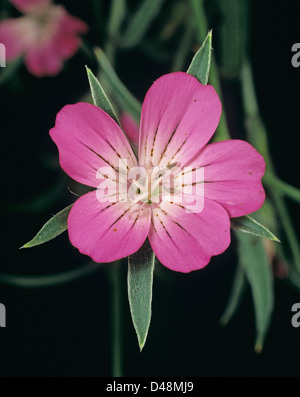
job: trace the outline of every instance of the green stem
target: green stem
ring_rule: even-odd
[[[208,32],[208,26],[205,13],[203,0],[190,0],[190,1],[196,22],[196,27],[198,34],[198,38],[200,42],[203,42]],[[216,141],[230,139],[230,136],[227,124],[226,113],[223,111],[219,124],[214,137]],[[212,60],[211,65],[209,82],[213,85],[219,95],[221,101],[222,103],[222,93],[220,81],[215,59],[212,53]]]
[[[183,70],[185,62],[185,61],[190,50],[191,44],[192,38],[193,40],[194,30],[194,25],[190,19],[190,18],[186,20],[185,29],[185,31],[180,41],[178,49],[176,53],[175,54],[173,63],[172,67],[172,71],[174,72],[178,71]]]
[[[245,273],[241,265],[239,263],[234,277],[234,279],[230,297],[224,312],[220,320],[220,323],[222,326],[226,326],[236,311],[239,305],[246,287],[246,282]]]
[[[38,288],[51,287],[60,285],[75,281],[89,275],[100,268],[102,264],[92,262],[88,264],[77,269],[62,273],[52,274],[40,276],[14,275],[12,274],[0,273],[0,282],[14,286],[18,287],[31,288]]]
[[[112,0],[111,2],[108,22],[107,25],[107,38],[106,42],[104,46],[104,51],[111,65],[114,66],[115,63],[116,53],[119,41],[120,32],[120,28],[126,14],[126,0]]]
[[[112,337],[111,356],[111,368],[113,377],[122,377],[122,323],[121,316],[122,312],[121,303],[121,275],[120,260],[111,265],[111,330]]]
[[[266,162],[269,171],[274,172],[274,168],[272,163],[271,156],[269,151],[268,144],[267,135],[265,127],[261,119],[259,111],[259,107],[257,101],[253,76],[251,67],[249,62],[245,61],[243,64],[241,74],[241,86],[243,99],[243,103],[245,116],[245,120],[246,128],[249,140],[263,156]]]
[[[278,191],[278,193],[282,192],[281,193],[299,203],[300,203],[300,190],[293,186],[292,186],[276,177],[274,174],[270,173],[267,173],[264,178],[264,182],[271,188],[273,188]]]
[[[259,108],[254,87],[253,73],[250,65],[248,61],[246,61],[242,69],[242,87],[243,101],[246,120],[246,127],[249,140],[264,157],[267,165],[267,172],[266,181],[268,185],[268,180],[269,178],[270,188],[274,182],[276,178],[268,146],[267,134],[266,129],[261,119],[259,112]],[[277,188],[271,189],[271,193],[273,197],[274,203],[278,212],[282,226],[288,240],[291,250],[295,266],[300,273],[300,250],[297,236],[294,230],[292,221],[283,198],[282,193],[278,191],[278,181],[277,183]],[[295,194],[294,188],[290,187],[287,190],[287,186],[282,181],[281,188],[284,187],[285,191],[291,193]],[[270,177],[272,181],[271,183],[270,182]]]
[[[204,41],[205,38],[208,32],[208,28],[205,14],[204,5],[204,0],[190,0],[195,19],[197,23],[197,28],[200,41]]]
[[[112,64],[114,64],[115,56],[116,51],[119,40],[120,32],[120,28],[126,14],[126,0],[112,0],[111,3],[108,23],[107,24],[107,28],[108,38],[105,45],[104,50],[108,58]]]
[[[268,168],[269,174],[274,169],[268,147],[267,136],[264,125],[260,117],[253,80],[252,71],[249,63],[245,63],[242,73],[242,88],[244,100],[244,105],[246,120],[246,126],[249,135],[249,139],[265,158]],[[283,228],[289,241],[296,268],[300,271],[300,251],[297,237],[294,230],[293,225],[283,199],[276,189],[273,189],[272,193],[277,210],[280,217]],[[203,0],[190,0],[197,24],[198,36],[200,41],[203,41],[207,32],[208,28],[205,15]],[[214,57],[212,57],[210,76],[210,81],[219,94],[221,101],[221,90],[219,78]],[[230,139],[224,111],[216,133],[216,140]],[[295,197],[295,191],[290,189],[285,185],[285,192],[291,194]]]
[[[274,191],[273,193],[273,197],[281,222],[283,228],[286,234],[290,246],[294,261],[295,266],[300,274],[300,256],[299,243],[288,211],[285,204],[284,200],[281,195]]]
[[[126,14],[126,0],[112,0],[110,5],[110,9],[109,14],[107,25],[107,38],[104,45],[104,51],[106,58],[114,71],[115,64],[116,60],[116,55],[118,47],[119,42],[120,28],[123,20]],[[98,75],[98,79],[102,86],[106,94],[111,95],[112,91],[110,83],[105,74],[102,70],[102,65],[100,65],[100,69]]]
[[[122,110],[129,112],[135,120],[139,120],[141,112],[141,105],[137,99],[133,96],[127,88],[121,81],[107,58],[105,54],[100,48],[96,48],[95,53],[101,69],[101,73],[109,85],[115,93],[115,99]]]

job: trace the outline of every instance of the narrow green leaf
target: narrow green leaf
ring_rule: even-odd
[[[154,19],[158,14],[163,4],[164,0],[144,0],[140,5],[136,12],[132,17],[125,32],[122,37],[120,45],[124,48],[129,48],[135,46],[140,43],[144,35]]]
[[[207,33],[208,29],[208,25],[205,7],[204,6],[204,0],[191,0],[189,1],[195,22],[195,25],[197,33],[198,39],[201,43],[203,41]],[[222,103],[222,93],[219,75],[219,71],[216,62],[214,58],[214,54],[212,53],[209,79],[210,83],[215,89],[219,97]],[[222,113],[218,127],[214,135],[213,142],[221,141],[230,139],[230,136],[227,124],[227,120],[226,113],[222,111]]]
[[[122,321],[123,304],[122,287],[122,267],[121,260],[118,260],[110,264],[109,268],[110,272],[111,289],[111,375],[114,377],[123,377],[123,344]]]
[[[269,151],[268,144],[268,134],[265,126],[260,116],[258,102],[256,96],[253,72],[249,61],[245,61],[242,70],[242,90],[246,119],[246,127],[249,141],[263,156],[268,166],[269,172],[274,172],[274,168]],[[287,207],[282,194],[272,187],[270,191],[277,211],[280,224],[287,238],[287,240],[293,256],[292,260],[294,265],[299,273],[300,275],[300,253],[298,237],[296,232]]]
[[[51,274],[43,275],[32,275],[34,276],[0,273],[0,282],[10,285],[18,287],[29,288],[40,288],[51,287],[65,284],[71,282],[75,281],[90,274],[99,269],[102,264],[92,262],[84,266],[66,272],[60,273]]]
[[[222,316],[220,320],[221,325],[226,326],[238,308],[244,292],[245,291],[246,283],[246,279],[244,269],[239,265],[238,265],[234,279],[230,297],[229,298],[227,305]]]
[[[139,251],[128,258],[128,295],[132,319],[138,339],[140,350],[142,350],[145,344],[151,319],[152,290],[153,282],[153,276],[155,260],[155,255],[148,241],[146,241]]]
[[[175,54],[174,53],[172,69],[173,72],[180,71],[182,70],[185,64],[187,56],[192,46],[191,44],[194,37],[195,28],[193,23],[190,23],[190,21],[187,21],[186,24],[185,31],[182,36],[181,40],[179,41],[178,48]]]
[[[245,216],[235,218],[231,218],[231,228],[235,230],[250,234],[259,237],[264,237],[269,239],[273,241],[280,242],[280,240],[270,231],[264,226],[249,216],[247,215]]]
[[[73,203],[52,217],[41,229],[34,238],[23,246],[20,248],[30,248],[44,243],[49,241],[53,239],[68,229],[67,220],[71,209],[73,205]]]
[[[86,67],[87,74],[93,99],[93,101],[95,105],[103,110],[113,119],[119,124],[120,124],[118,118],[114,109],[103,89],[99,81],[88,67]]]
[[[111,2],[110,13],[110,17],[107,25],[107,29],[109,38],[113,38],[117,35],[119,34],[121,24],[126,14],[126,0],[114,0]]]
[[[256,324],[256,337],[255,350],[257,353],[261,352],[266,334],[270,324],[274,301],[273,281],[270,263],[266,252],[264,248],[262,240],[256,237],[242,233],[235,233],[238,240],[238,245],[239,261],[244,270],[251,287],[254,304]]]
[[[264,176],[264,181],[271,189],[275,189],[280,193],[281,193],[295,201],[299,203],[300,203],[300,189],[297,188],[285,182],[280,180],[277,176],[270,172]]]
[[[206,85],[208,82],[210,68],[211,62],[212,40],[212,30],[207,35],[201,47],[194,56],[190,65],[187,71],[187,73],[197,78],[201,83]]]
[[[141,112],[141,105],[139,102],[130,92],[124,85],[116,74],[109,61],[104,53],[100,48],[95,48],[95,54],[99,64],[100,70],[103,74],[111,86],[113,91],[115,94],[114,99],[122,109],[126,111],[131,114],[133,118],[139,121]]]
[[[220,16],[220,25],[218,31],[219,35],[218,40],[220,47],[220,55],[219,59],[220,65],[220,69],[223,75],[228,78],[235,78],[239,77],[243,60],[247,49],[249,32],[248,24],[249,20],[249,1],[231,0],[217,0],[216,5],[217,12]]]
[[[287,238],[288,243],[292,254],[292,262],[300,275],[300,249],[298,236],[294,228],[292,220],[285,202],[283,198],[280,194],[274,191],[272,193],[274,202],[278,212],[278,216],[280,224]]]

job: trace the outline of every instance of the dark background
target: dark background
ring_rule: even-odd
[[[124,375],[129,376],[299,376],[300,330],[291,326],[291,306],[300,301],[300,292],[281,280],[275,280],[275,310],[263,352],[259,355],[254,353],[255,322],[251,294],[249,288],[238,311],[226,329],[217,324],[228,300],[236,264],[235,241],[226,253],[213,259],[205,269],[186,275],[160,269],[154,281],[153,316],[146,346],[140,354],[131,320],[126,292],[126,262],[123,271],[123,311]],[[84,66],[87,61],[80,52],[68,64],[58,77],[39,79],[29,75],[24,68],[10,85],[1,87],[0,105],[1,157],[1,252],[0,271],[5,273],[40,274],[55,273],[70,270],[87,262],[88,258],[81,255],[70,244],[66,233],[45,245],[29,250],[19,250],[52,215],[74,200],[63,181],[59,199],[40,210],[26,211],[15,205],[25,202],[55,186],[63,175],[56,162],[56,149],[47,132],[54,124],[56,114],[65,104],[77,102],[88,89]],[[110,282],[106,265],[93,275],[63,286],[40,289],[22,289],[0,283],[0,302],[7,306],[7,328],[0,328],[0,376],[110,376]],[[251,13],[251,59],[254,67],[257,92],[262,115],[268,129],[271,152],[279,176],[299,188],[299,96],[300,70],[291,66],[291,48],[293,43],[300,42],[300,5],[298,1],[252,1]],[[150,61],[140,49],[120,54],[117,59],[117,72],[128,86],[141,100],[154,79],[169,71],[169,65]],[[240,94],[237,84],[223,80],[225,107],[231,116],[231,135],[238,135],[234,115],[238,110]],[[92,25],[93,14],[87,7],[83,8],[75,2],[68,10]],[[289,203],[295,226],[299,230],[299,206]],[[92,30],[88,36],[92,41],[97,32]]]

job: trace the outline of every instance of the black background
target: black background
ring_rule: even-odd
[[[291,326],[291,308],[294,302],[300,302],[300,293],[281,280],[275,280],[275,310],[263,352],[258,356],[253,351],[255,331],[254,315],[250,290],[246,293],[240,309],[227,328],[221,328],[218,323],[227,301],[236,264],[235,241],[225,253],[213,259],[204,270],[185,275],[162,269],[155,279],[152,322],[146,346],[140,354],[131,321],[126,292],[126,263],[123,272],[123,314],[124,374],[128,376],[299,376],[300,330]],[[1,89],[0,103],[1,159],[1,197],[3,201],[1,215],[1,273],[45,274],[70,270],[87,262],[88,258],[81,255],[70,244],[66,234],[47,244],[30,250],[18,250],[49,218],[50,214],[57,212],[74,199],[66,187],[62,198],[54,204],[39,212],[33,213],[12,210],[12,205],[23,202],[48,189],[63,175],[59,168],[49,168],[49,154],[56,155],[56,149],[47,132],[53,126],[57,111],[66,104],[75,102],[88,90],[84,67],[85,59],[79,53],[57,78],[36,79],[23,70],[14,83]],[[21,289],[0,283],[0,301],[7,306],[7,328],[0,328],[0,376],[110,376],[110,285],[106,265],[93,275],[67,285],[42,289]],[[278,176],[299,187],[299,96],[300,70],[291,66],[291,48],[293,43],[300,42],[300,5],[298,1],[253,1],[251,15],[251,59],[254,65],[256,86],[262,115],[268,129],[271,149]],[[139,49],[128,53],[120,53],[117,62],[117,71],[127,85],[141,100],[154,79],[167,72],[169,66],[150,62]],[[237,107],[240,93],[235,84],[224,81],[225,105],[230,114]],[[68,10],[90,22],[92,13],[77,2]],[[295,225],[299,231],[299,205],[288,203]]]

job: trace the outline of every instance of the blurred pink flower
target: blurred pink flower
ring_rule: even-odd
[[[13,60],[21,56],[25,56],[25,63],[30,73],[38,77],[57,75],[61,70],[63,65],[63,61],[73,56],[77,51],[81,43],[79,34],[87,32],[88,28],[86,24],[81,20],[70,15],[62,5],[54,5],[51,0],[10,0],[13,5],[21,12],[26,15],[20,17],[7,19],[0,23],[0,42],[4,44],[6,48],[6,57],[8,62]]]
[[[128,138],[134,149],[137,149],[139,144],[139,127],[137,123],[134,119],[129,113],[123,112],[120,117],[120,123]]]
[[[178,72],[162,76],[150,87],[143,104],[139,134],[138,160],[118,124],[102,110],[91,104],[83,103],[66,106],[58,113],[55,126],[49,133],[59,149],[60,165],[68,175],[80,183],[96,188],[78,199],[73,206],[68,219],[69,239],[74,246],[97,262],[110,262],[132,254],[137,251],[148,237],[155,254],[162,264],[175,271],[188,272],[205,267],[212,256],[222,253],[230,245],[230,217],[238,217],[255,211],[263,204],[265,196],[261,181],[265,168],[264,158],[249,144],[238,139],[208,144],[219,122],[221,111],[221,103],[213,87],[200,84],[197,79],[185,73]],[[137,198],[132,201],[117,199],[113,202],[101,202],[99,198],[99,170],[106,166],[107,175],[100,173],[103,178],[125,178],[125,186],[128,181],[120,167],[120,162],[125,160],[128,171],[138,166],[145,168],[152,178],[156,166],[159,170],[158,179],[154,178],[155,184],[141,183],[135,189]],[[175,201],[176,192],[171,192],[175,200],[168,201],[160,199],[154,202],[156,191],[153,186],[174,169],[174,178],[183,177],[188,166],[190,176],[195,176],[193,185],[203,185],[203,210],[191,213],[184,202]],[[199,178],[196,170],[203,170]]]
[[[136,148],[138,147],[139,137],[139,126],[129,113],[125,112],[122,112],[120,118],[120,123],[128,138],[133,146]]]

